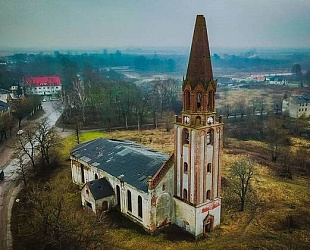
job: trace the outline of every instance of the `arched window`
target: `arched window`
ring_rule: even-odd
[[[184,173],[186,173],[187,175],[188,169],[188,165],[185,161],[184,164]]]
[[[195,121],[196,125],[201,125],[201,117],[199,116],[196,117],[196,123]]]
[[[183,189],[183,199],[187,200],[187,189]]]
[[[211,191],[209,190],[207,190],[206,195],[206,199],[209,200],[210,200],[211,196]]]
[[[138,215],[141,219],[142,217],[143,214],[142,213],[142,197],[140,196],[138,196]]]
[[[212,90],[208,92],[208,110],[210,111],[214,111],[214,90],[213,92]]]
[[[84,168],[84,167],[81,163],[81,177],[82,183],[85,183]]]
[[[207,145],[211,145],[212,143],[212,131],[211,130],[207,132],[206,137],[206,143]]]
[[[189,110],[190,108],[190,93],[187,89],[184,93],[184,110]]]
[[[121,203],[120,205],[121,202],[120,193],[120,188],[117,184],[116,186],[116,190],[117,200],[117,206],[120,208]]]
[[[189,144],[189,133],[188,129],[184,129],[183,132],[183,144]]]
[[[202,96],[201,92],[198,92],[196,97],[197,99],[197,103],[196,101],[197,107],[197,109],[200,110],[202,105]]]
[[[127,207],[128,211],[132,212],[132,201],[131,194],[130,190],[127,190]]]
[[[207,166],[207,172],[210,173],[211,173],[211,163],[208,163]]]
[[[96,173],[95,175],[95,179],[98,179],[98,175]]]

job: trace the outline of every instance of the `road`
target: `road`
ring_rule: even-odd
[[[18,159],[11,159],[5,164],[4,171],[4,180],[0,184],[0,250],[6,250],[12,249],[11,224],[11,214],[13,205],[16,197],[18,193],[22,188],[22,184],[20,180],[20,174],[18,171],[17,165]],[[56,122],[60,115],[60,113],[54,110],[53,106],[53,102],[43,102],[42,105],[45,112],[43,116],[34,121],[30,121],[33,123],[36,123],[45,118],[47,118],[50,125],[54,126]],[[29,161],[26,156],[23,156],[24,161]]]

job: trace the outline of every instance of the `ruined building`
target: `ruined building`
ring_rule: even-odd
[[[81,196],[83,205],[96,213],[116,207],[129,218],[142,226],[148,231],[153,232],[166,225],[175,224],[197,237],[202,235],[220,224],[221,202],[221,167],[223,140],[223,124],[221,120],[216,121],[215,102],[216,82],[213,77],[208,40],[205,18],[198,14],[196,21],[189,61],[186,77],[183,83],[183,110],[180,117],[176,116],[175,125],[175,147],[174,154],[170,156],[144,147],[133,142],[104,139],[98,139],[81,144],[73,149],[70,156],[73,182],[82,186]]]

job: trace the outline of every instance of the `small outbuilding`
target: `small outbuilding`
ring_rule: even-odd
[[[91,209],[92,211],[96,213],[100,211],[106,211],[113,207],[115,204],[115,200],[114,191],[109,182],[106,178],[100,178],[102,179],[97,179],[87,182],[83,187],[81,193],[82,204],[87,208]]]

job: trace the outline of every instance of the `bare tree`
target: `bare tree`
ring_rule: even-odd
[[[244,211],[245,207],[245,204],[247,196],[250,186],[250,182],[252,178],[254,173],[253,170],[253,166],[254,166],[251,160],[247,158],[244,157],[232,163],[230,173],[230,178],[231,182],[230,183],[233,194],[234,193],[239,197],[240,201],[240,211]]]
[[[49,126],[47,119],[43,119],[36,127],[35,139],[38,144],[38,149],[41,155],[41,159],[43,164],[47,166],[50,164],[50,160],[51,156],[50,154],[52,149],[59,143],[59,137],[55,129]]]
[[[245,99],[243,98],[241,99],[237,102],[237,108],[240,114],[240,115],[242,119],[245,113],[246,113],[246,109],[247,105]]]
[[[87,97],[85,84],[84,82],[80,80],[75,80],[77,81],[73,81],[73,86],[75,95],[77,99],[76,100],[76,105],[79,110],[79,112],[81,112],[83,124],[84,123],[86,122],[86,113],[85,115],[86,110],[86,106],[88,98]]]
[[[23,180],[25,188],[27,186],[27,182],[26,167],[26,163],[25,165],[23,157],[24,155],[22,151],[16,151],[15,155],[17,160],[17,164],[16,162],[17,167],[17,171],[20,172],[22,180]]]
[[[17,137],[17,141],[15,145],[15,149],[18,151],[22,152],[28,157],[31,162],[33,168],[35,169],[35,157],[36,145],[37,147],[35,140],[35,129],[32,127],[31,127],[19,132]]]

